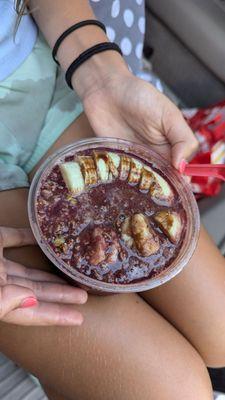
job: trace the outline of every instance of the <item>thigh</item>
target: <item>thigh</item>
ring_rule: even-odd
[[[49,328],[19,327],[1,324],[0,335],[1,348],[4,353],[38,377],[43,385],[53,390],[58,396],[66,399],[119,400],[157,400],[178,399],[182,390],[182,399],[187,400],[193,399],[200,400],[211,400],[211,391],[210,384],[206,369],[198,354],[184,338],[167,322],[152,309],[139,297],[135,295],[118,295],[105,297],[90,296],[87,305],[81,308],[85,318],[84,326],[77,328],[63,328],[53,327]]]
[[[205,230],[202,228],[198,245],[193,257],[184,270],[176,277],[169,282],[153,290],[143,293],[142,297],[179,330],[192,344],[199,352],[209,366],[225,366],[225,319],[224,315],[225,303],[225,261]]]
[[[43,387],[44,391],[48,398],[48,400],[69,400],[65,398],[65,397],[58,394],[53,390],[48,388],[49,387],[44,387],[44,389]]]

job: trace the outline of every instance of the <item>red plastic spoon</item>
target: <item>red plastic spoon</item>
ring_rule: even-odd
[[[189,164],[185,161],[181,161],[179,169],[180,173],[189,176],[198,176],[211,177],[215,177],[225,181],[225,164]]]

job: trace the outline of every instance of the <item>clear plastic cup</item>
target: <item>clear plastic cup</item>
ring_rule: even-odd
[[[124,140],[108,138],[93,138],[76,142],[59,150],[48,158],[37,172],[31,184],[28,201],[28,212],[31,228],[38,243],[42,250],[49,259],[68,279],[68,280],[76,285],[86,288],[88,291],[99,294],[114,293],[124,293],[139,292],[151,289],[163,284],[177,275],[185,267],[192,256],[196,247],[199,235],[200,225],[200,220],[198,207],[190,186],[176,170],[172,167],[170,163],[148,147]],[[172,183],[180,197],[183,207],[186,212],[186,229],[184,238],[179,253],[169,266],[156,276],[148,279],[144,279],[136,283],[122,284],[116,284],[99,281],[84,275],[77,270],[71,267],[59,258],[45,240],[40,229],[37,215],[36,206],[37,196],[42,182],[55,165],[63,161],[68,156],[73,155],[78,152],[96,148],[120,150],[140,158],[144,161],[151,162]]]

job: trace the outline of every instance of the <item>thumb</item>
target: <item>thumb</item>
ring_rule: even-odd
[[[178,111],[171,122],[169,130],[167,134],[168,139],[172,147],[172,163],[175,168],[179,169],[179,165],[182,159],[188,160],[194,152],[196,152],[198,148],[198,142],[192,131],[184,119],[180,111]]]
[[[31,307],[37,305],[37,301],[36,297],[34,293],[31,289],[25,287],[14,285],[5,285],[7,286],[0,287],[0,319],[1,319],[11,311],[15,309],[20,308]]]

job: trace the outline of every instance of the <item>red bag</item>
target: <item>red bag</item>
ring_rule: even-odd
[[[190,162],[193,163],[205,163],[220,164],[225,163],[225,100],[215,105],[205,109],[199,109],[183,110],[183,114],[187,122],[196,135],[199,142],[199,149],[197,153]],[[191,180],[193,191],[197,196],[198,198],[204,196],[216,196],[220,191],[222,182],[216,178],[208,177],[192,177]]]

